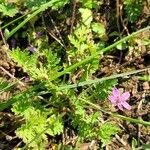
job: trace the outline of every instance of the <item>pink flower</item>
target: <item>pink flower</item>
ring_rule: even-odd
[[[34,46],[30,44],[30,46],[28,46],[28,50],[32,52],[33,53],[37,51],[37,50]]]
[[[110,102],[115,106],[116,106],[121,110],[123,111],[123,107],[129,110],[131,110],[131,106],[126,102],[129,98],[130,97],[130,93],[128,92],[126,92],[122,94],[120,92],[117,88],[113,88],[112,93],[111,97],[110,95],[109,98]]]
[[[30,80],[31,79],[27,76],[25,76],[24,79],[25,82],[29,82]]]
[[[41,32],[36,32],[35,36],[36,38],[40,38],[41,37],[43,33]]]

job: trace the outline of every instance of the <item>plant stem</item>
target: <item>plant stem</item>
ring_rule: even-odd
[[[87,63],[93,59],[98,55],[105,52],[110,51],[111,51],[111,49],[115,47],[119,44],[132,38],[136,35],[149,29],[150,29],[150,26],[147,26],[147,27],[137,31],[138,32],[133,32],[133,33],[125,37],[109,46],[103,49],[98,51],[96,54],[89,56],[83,60],[79,62],[75,63],[77,64],[72,65],[64,70],[60,72],[54,76],[49,79],[51,81],[52,81],[65,74],[68,73],[73,70],[82,65]]]
[[[93,84],[103,81],[117,78],[126,76],[134,74],[148,70],[150,68],[146,68],[146,69],[137,70],[124,73],[113,75],[107,77],[99,78],[101,79],[89,80],[85,81],[74,84],[67,85],[58,87],[57,91],[58,89],[58,91],[61,90],[74,88],[87,85]]]
[[[114,113],[109,112],[100,108],[98,105],[94,104],[93,103],[88,101],[84,99],[79,99],[82,101],[90,105],[98,110],[99,110],[104,113],[108,114],[114,117],[119,118],[123,120],[127,120],[126,121],[138,124],[142,124],[146,126],[150,126],[150,122],[145,121],[138,119],[136,119],[128,117]]]
[[[15,19],[1,27],[1,29],[3,29],[16,22],[21,19],[33,11],[29,11],[31,12],[28,12],[25,14]]]
[[[33,87],[32,87],[24,91],[19,94],[15,95],[11,98],[8,100],[1,103],[0,104],[0,111],[2,111],[10,106],[14,103],[21,99],[23,98],[21,97],[23,97],[27,94],[31,96],[29,97],[33,97],[38,95],[37,94],[36,90],[40,88],[39,87],[42,85],[38,85]]]
[[[11,31],[7,37],[5,37],[7,41],[14,33],[15,33],[21,28],[29,21],[38,14],[46,9],[52,5],[52,4],[51,0],[50,2],[48,2],[42,5],[41,6],[39,9],[35,11],[23,21],[16,27]]]

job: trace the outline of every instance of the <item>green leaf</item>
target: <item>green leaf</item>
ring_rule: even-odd
[[[132,138],[132,150],[136,150],[136,148],[138,145],[138,141],[134,138]]]
[[[6,27],[4,30],[4,37],[7,38],[10,32],[9,31]]]
[[[52,9],[58,9],[63,7],[71,1],[69,0],[51,0],[52,4]]]
[[[57,116],[53,114],[54,115],[52,115],[47,119],[47,123],[49,124],[51,128],[50,128],[45,132],[52,136],[58,135],[62,133],[64,127],[63,126],[61,116]]]
[[[23,139],[24,143],[25,143],[29,146],[27,147],[31,147],[35,149],[44,149],[45,146],[47,142],[47,134],[52,136],[59,135],[63,130],[63,126],[61,118],[62,117],[54,114],[53,113],[53,109],[49,110],[46,110],[43,106],[37,107],[37,105],[36,103],[34,108],[31,103],[28,103],[28,107],[24,110],[18,114],[18,111],[17,114],[23,115],[24,119],[25,119],[25,123],[21,125],[21,127],[16,130],[16,134],[18,137]],[[15,113],[16,115],[16,110],[14,109],[12,109]],[[20,103],[19,100],[18,103]],[[23,103],[22,104],[23,106]],[[20,106],[21,108],[21,105]]]
[[[95,90],[91,93],[94,93],[92,95],[94,99],[100,98],[98,99],[101,100],[106,100],[111,91],[113,87],[117,85],[117,81],[119,80],[116,79],[111,79],[113,80],[108,80],[101,82],[100,82],[95,85]]]
[[[90,9],[94,8],[98,8],[98,6],[103,4],[103,2],[98,0],[80,0],[82,3],[83,7],[89,8]]]
[[[118,36],[119,36],[119,33],[116,31],[114,31],[110,33],[109,36],[109,37]]]
[[[104,145],[108,144],[111,140],[112,136],[113,135],[117,134],[118,130],[119,132],[119,127],[117,125],[110,122],[105,122],[107,123],[102,124],[98,132],[101,140],[103,142],[103,146]]]
[[[43,1],[39,0],[26,0],[24,4],[26,7],[34,9],[34,8],[38,7],[43,4],[46,3],[47,0],[41,0]]]
[[[150,75],[145,75],[141,76],[138,76],[139,80],[148,81],[150,81]]]
[[[29,143],[30,143],[29,147],[33,147],[39,149],[44,148],[45,145],[47,141],[47,136],[43,133],[43,129],[45,129],[46,125],[46,115],[39,110],[34,109],[36,108],[30,107],[29,108],[25,110],[24,115],[26,123],[22,125],[21,126],[21,127],[16,130],[16,135],[21,138],[23,139],[24,143],[28,144]],[[39,134],[41,135],[37,138],[34,138]]]
[[[21,92],[21,93],[14,96],[12,98],[5,102],[1,103],[0,104],[0,111],[2,111],[7,108],[11,106],[10,105],[14,104],[16,102],[21,99],[22,100],[23,99],[24,101],[24,97],[25,99],[27,94],[31,96],[29,97],[34,96],[38,94],[34,92],[38,89],[39,89],[39,85],[37,86],[35,86],[26,90],[26,91]],[[40,86],[41,88],[41,85]],[[20,108],[21,110],[21,107]]]
[[[124,43],[120,43],[115,47],[119,50],[124,50],[128,47],[127,46],[126,42],[122,42]]]
[[[101,37],[106,34],[106,30],[104,25],[100,23],[92,23],[92,30],[96,33]]]
[[[86,8],[84,9],[85,8],[80,8],[79,11],[81,14],[82,19],[82,23],[87,26],[90,26],[92,19],[93,21],[92,11],[91,10]]]
[[[75,48],[79,49],[80,48],[80,44],[78,40],[76,39],[75,38],[73,35],[69,35],[68,37],[71,44],[73,44]]]
[[[125,5],[125,10],[127,14],[127,16],[130,22],[132,23],[138,20],[138,18],[140,15],[143,9],[143,4],[139,3],[141,2],[136,1],[134,2],[133,2],[129,4]]]
[[[10,83],[4,79],[0,78],[0,94],[4,92],[6,92],[10,90],[17,82],[14,82]]]
[[[47,49],[43,50],[43,53],[40,53],[36,52],[32,54],[31,55],[27,49],[26,49],[23,51],[22,51],[18,48],[14,49],[10,52],[11,59],[12,58],[18,65],[18,66],[22,67],[24,71],[28,73],[29,74],[31,78],[39,80],[40,79],[47,79],[48,77],[53,75],[57,73],[60,68],[61,70],[61,67],[59,65],[60,60],[54,52],[54,54],[49,50]],[[41,63],[40,61],[40,65],[38,65],[39,61],[38,60],[39,57],[44,57],[45,61]]]
[[[142,147],[144,150],[149,150],[150,148],[150,144],[143,144]]]
[[[6,89],[8,90],[7,86],[8,87],[10,87],[10,84],[6,81],[4,79],[0,78],[0,92]]]
[[[36,70],[37,57],[39,56],[35,55],[31,55],[30,56],[29,51],[22,51],[18,48],[17,48],[13,50],[9,53],[12,59],[16,62],[17,62],[20,67],[23,67],[24,71],[27,72],[29,71],[27,70],[33,69],[31,70]]]
[[[93,8],[93,0],[83,0],[83,6],[89,8],[89,9]]]
[[[58,9],[65,6],[66,4],[70,2],[70,0],[36,0],[30,1],[32,0],[27,0],[25,3],[25,5],[26,7],[34,9],[39,7],[43,4],[46,4],[46,2],[50,2],[52,9]]]
[[[15,8],[16,7],[10,4],[4,5],[6,4],[0,4],[0,12],[2,12],[4,16],[14,17],[18,12],[19,11]]]

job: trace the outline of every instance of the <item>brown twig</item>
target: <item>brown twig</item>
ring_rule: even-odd
[[[25,84],[19,80],[14,76],[11,74],[1,66],[0,65],[0,69],[4,72],[10,77],[17,80],[20,85],[25,86]]]
[[[130,34],[127,27],[128,21],[126,19],[126,24],[124,19],[123,21],[123,5],[124,4],[120,5],[120,20],[123,27],[123,30],[121,34],[123,34],[123,33],[125,30],[128,36]],[[122,2],[121,1],[121,3],[122,3]]]
[[[54,27],[56,32],[57,32],[58,35],[60,40],[58,41],[61,41],[62,44],[65,49],[66,49],[66,47],[63,39],[56,25],[56,24],[53,19],[50,15],[51,14],[48,14],[52,23]]]
[[[51,37],[55,39],[61,46],[65,48],[65,45],[60,41],[62,40],[60,40],[54,35],[49,31],[46,29],[45,29]]]
[[[3,34],[1,29],[0,28],[0,33],[4,44],[7,46],[9,44],[7,44]]]
[[[73,31],[74,21],[75,23],[75,18],[76,6],[76,2],[77,4],[76,0],[73,0],[73,4],[72,15],[71,19],[70,23],[71,21],[70,33],[71,35]]]
[[[117,25],[119,33],[120,36],[120,26],[119,22],[120,10],[120,1],[118,0],[116,0],[116,11]]]

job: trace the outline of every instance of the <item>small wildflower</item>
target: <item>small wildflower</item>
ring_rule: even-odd
[[[29,82],[30,80],[31,79],[27,76],[25,76],[24,79],[25,82]]]
[[[33,52],[33,53],[37,51],[37,49],[32,45],[31,44],[28,48],[29,51]]]
[[[112,93],[111,97],[110,95],[109,98],[110,102],[115,106],[116,106],[121,110],[123,111],[123,107],[129,110],[131,110],[131,106],[126,102],[129,98],[130,97],[130,93],[129,92],[121,93],[120,93],[119,89],[115,88],[113,88]]]
[[[36,38],[40,38],[42,36],[42,32],[36,32],[35,37]]]

